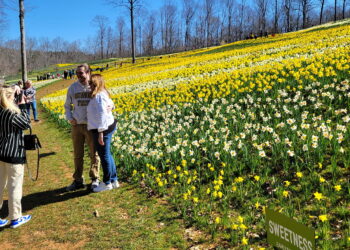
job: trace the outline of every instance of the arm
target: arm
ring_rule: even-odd
[[[73,103],[73,99],[72,88],[70,87],[67,92],[65,104],[64,103],[65,113],[66,118],[72,125],[76,125],[76,121],[73,117],[73,112],[72,114],[73,106],[72,108]]]
[[[104,146],[103,133],[104,132],[99,132],[99,134],[98,141],[100,145]]]
[[[26,106],[24,104],[20,104],[19,107],[21,111],[21,114],[13,114],[12,121],[13,126],[23,130],[28,129],[30,126],[30,119],[26,110]]]

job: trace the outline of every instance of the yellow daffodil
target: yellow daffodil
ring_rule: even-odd
[[[317,200],[320,200],[324,198],[325,197],[321,194],[323,193],[316,192],[315,191],[314,196]]]
[[[248,239],[244,237],[243,237],[241,242],[243,246],[244,245],[248,245]]]
[[[323,222],[328,220],[327,215],[319,215],[318,218]]]

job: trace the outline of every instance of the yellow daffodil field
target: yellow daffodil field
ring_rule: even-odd
[[[113,141],[113,149],[119,176],[141,184],[151,193],[167,197],[187,222],[205,230],[225,241],[228,246],[243,248],[263,249],[267,247],[265,224],[265,208],[272,208],[316,230],[316,247],[323,249],[341,249],[350,248],[350,27],[350,19],[296,32],[237,42],[221,46],[168,55],[141,58],[133,65],[125,61],[102,72],[115,104],[115,115],[118,121],[118,128]],[[67,126],[63,106],[66,89],[49,95],[41,99],[42,104],[62,126]]]

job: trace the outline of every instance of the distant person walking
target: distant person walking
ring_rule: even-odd
[[[33,113],[34,121],[37,122],[39,121],[38,117],[37,106],[35,95],[36,95],[36,90],[32,84],[32,81],[28,80],[25,83],[25,87],[24,94],[26,102],[27,111],[30,118],[30,110],[32,107]]]
[[[68,71],[69,77],[71,80],[73,76],[73,71],[71,70]]]
[[[10,228],[15,228],[27,222],[31,219],[30,215],[22,216],[22,207],[21,202],[24,171],[24,164],[26,160],[26,156],[24,147],[23,130],[30,128],[30,120],[25,108],[26,107],[23,95],[17,106],[14,101],[15,91],[16,91],[14,87],[0,87],[0,209],[2,208],[3,202],[3,194],[6,186],[8,190],[8,201],[10,224]],[[0,219],[0,227],[4,227],[8,224],[8,220],[4,219]]]
[[[92,132],[87,130],[87,107],[91,99],[91,90],[89,85],[90,75],[91,74],[89,66],[85,64],[77,66],[76,73],[78,81],[74,82],[68,89],[66,100],[64,105],[66,118],[72,126],[72,136],[74,156],[74,160],[75,170],[73,176],[74,180],[72,184],[66,187],[66,191],[72,191],[83,188],[85,187],[83,174],[84,160],[84,146],[86,142],[89,149],[90,163],[89,177],[92,179],[91,186],[92,189],[99,185],[99,159],[94,146]]]
[[[95,146],[100,158],[103,171],[103,182],[100,182],[98,186],[93,189],[94,192],[98,192],[110,190],[119,187],[115,162],[111,152],[111,146],[112,136],[116,129],[116,121],[112,113],[112,108],[114,104],[105,86],[104,80],[100,74],[95,74],[91,76],[90,86],[92,98],[87,107],[88,130],[92,131]]]

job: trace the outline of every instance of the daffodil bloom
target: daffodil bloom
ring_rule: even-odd
[[[248,239],[244,237],[243,236],[241,243],[242,241],[242,245],[248,245]]]
[[[220,217],[216,217],[215,220],[215,224],[219,224],[221,222],[221,218]]]
[[[257,201],[255,204],[255,208],[258,209],[259,209],[260,205],[261,204]]]
[[[336,191],[340,191],[342,189],[341,185],[335,185],[334,188]]]
[[[324,181],[326,180],[322,177],[319,178],[320,183],[326,182]]]
[[[284,181],[284,183],[286,187],[290,186],[291,182],[289,181]]]
[[[283,197],[288,197],[289,193],[289,192],[285,190],[286,191],[283,191],[282,195],[283,193]]]
[[[298,178],[302,178],[303,177],[303,173],[301,172],[297,172],[296,175]]]
[[[255,175],[254,178],[257,182],[258,181],[260,180],[260,176]]]
[[[328,220],[327,215],[319,215],[318,218],[323,222]]]
[[[238,183],[240,183],[244,181],[244,178],[242,177],[237,177],[236,179],[235,177],[235,182]]]
[[[324,198],[322,194],[323,193],[316,192],[315,191],[314,196],[317,200],[320,200]]]

